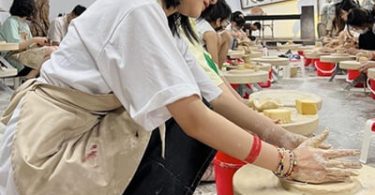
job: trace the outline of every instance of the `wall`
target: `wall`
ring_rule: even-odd
[[[54,18],[55,17],[60,13],[68,13],[78,4],[80,4],[87,7],[92,4],[95,0],[50,0],[50,18]],[[0,0],[1,1],[3,0]]]
[[[261,6],[265,12],[269,15],[288,14],[300,14],[301,6],[306,5],[314,5],[316,8],[315,10],[317,11],[317,0],[291,0],[283,2]],[[280,21],[275,21],[274,26],[275,38],[292,38],[296,39],[300,38],[300,22],[296,20],[284,20]],[[235,10],[239,7],[240,9],[240,0],[227,0],[228,4]],[[271,32],[269,28],[266,28],[265,33],[266,36],[270,36]],[[242,10],[245,14],[249,14],[249,9],[244,9],[246,10]],[[270,21],[266,21],[265,24],[270,24]],[[315,22],[317,24],[317,16]]]

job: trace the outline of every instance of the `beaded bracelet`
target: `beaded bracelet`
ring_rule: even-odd
[[[293,172],[294,171],[294,167],[298,164],[297,163],[294,152],[292,152],[283,148],[278,148],[278,151],[281,158],[277,170],[273,173],[277,176],[281,178],[289,177]],[[285,169],[285,165],[286,156],[289,155],[289,165],[288,170],[283,170]]]
[[[253,137],[253,141],[251,150],[248,156],[246,157],[245,162],[250,163],[250,164],[256,161],[256,160],[259,156],[262,146],[262,142],[260,138],[258,136],[254,135]]]

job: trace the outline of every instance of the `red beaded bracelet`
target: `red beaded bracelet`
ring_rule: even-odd
[[[262,141],[258,136],[254,135],[253,137],[253,141],[251,150],[248,156],[246,157],[245,162],[250,163],[250,164],[254,162],[258,157],[260,153],[262,146]]]

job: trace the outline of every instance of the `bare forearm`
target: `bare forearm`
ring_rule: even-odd
[[[230,89],[222,87],[223,95],[212,103],[214,110],[241,127],[250,131],[256,134],[269,143],[282,147],[283,139],[287,139],[288,132],[280,126],[276,125],[273,121],[266,117],[250,109],[244,104],[236,100],[228,91]]]
[[[253,137],[252,135],[221,116],[213,112],[203,105],[203,103],[198,99],[185,99],[168,106],[168,108],[177,122],[182,128],[186,134],[220,151],[222,151],[238,159],[245,160],[249,154],[252,147]],[[278,154],[277,149],[273,146],[264,142],[258,159],[253,163],[264,168],[275,171],[280,160]],[[186,106],[179,107],[184,104]]]

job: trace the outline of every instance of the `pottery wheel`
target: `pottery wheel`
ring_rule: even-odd
[[[0,45],[0,51],[7,51],[18,50],[19,48],[19,44],[17,43],[7,43],[1,42]]]
[[[270,90],[264,90],[257,92],[253,93],[250,95],[250,99],[259,100],[259,101],[264,100],[274,100],[279,102],[285,106],[288,107],[295,107],[296,98],[297,99],[307,99],[315,101],[317,103],[318,109],[321,109],[322,104],[322,100],[321,97],[312,93],[294,90],[276,90],[272,89]]]
[[[340,62],[339,66],[341,69],[352,70],[357,70],[361,67],[361,63],[357,61],[343,61],[341,62]]]
[[[289,60],[286,58],[275,57],[271,56],[266,56],[268,57],[256,58],[255,58],[251,60],[255,62],[268,63],[272,65],[281,66],[287,66],[289,64]]]
[[[285,45],[281,45],[277,46],[278,49],[297,50],[297,49],[302,47],[302,45],[300,44],[283,44]]]
[[[355,56],[347,55],[340,56],[338,55],[329,55],[325,56],[321,56],[320,59],[323,62],[334,63],[338,63],[342,61],[347,61],[352,60],[356,58]]]
[[[317,115],[302,115],[297,112],[296,108],[284,107],[280,108],[292,110],[291,111],[291,120],[293,120],[289,123],[283,124],[279,124],[280,126],[289,131],[298,134],[306,136],[311,136],[319,126],[319,116]]]
[[[281,181],[270,171],[257,167],[253,165],[246,165],[238,170],[234,176],[233,181],[234,191],[236,195],[299,195],[303,194],[308,195],[316,194],[323,195],[324,188],[329,190],[332,189],[330,193],[324,193],[331,195],[371,195],[375,194],[375,187],[374,183],[375,179],[375,168],[368,166],[364,166],[360,171],[360,176],[353,178],[353,182],[347,183],[336,183],[317,185],[313,185],[312,190],[317,192],[315,193],[311,193],[301,192],[301,186],[307,187],[306,185],[312,186],[309,184],[298,183],[297,186],[290,190],[284,188]]]
[[[269,73],[266,71],[264,71],[248,72],[245,70],[244,69],[244,73],[239,72],[233,73],[227,72],[223,72],[222,75],[232,84],[246,84],[253,83],[264,82],[268,81],[269,77]]]

